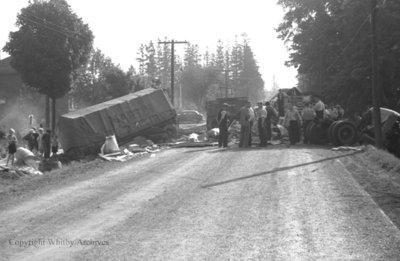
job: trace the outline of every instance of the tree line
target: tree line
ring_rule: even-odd
[[[89,106],[136,91],[146,88],[160,88],[171,94],[171,51],[170,46],[151,42],[140,46],[137,59],[138,67],[137,71],[132,65],[126,72],[116,64],[100,50],[93,48],[94,35],[90,28],[71,8],[66,0],[30,1],[28,6],[22,9],[18,15],[16,21],[17,31],[9,33],[9,40],[2,49],[12,56],[11,65],[20,75],[26,86],[47,97],[46,102],[46,125],[54,130],[56,121],[56,100],[69,93],[78,108]],[[246,35],[242,35],[241,42],[237,38],[232,46],[224,45],[222,41],[218,41],[215,53],[207,50],[204,54],[200,54],[198,45],[190,43],[185,46],[183,57],[177,57],[175,67],[175,86],[181,87],[182,92],[175,92],[178,98],[182,98],[184,106],[193,108],[204,109],[205,100],[223,96],[225,84],[229,86],[229,96],[245,96],[254,101],[262,99],[264,83],[258,70],[258,65],[251,48],[249,40]]]
[[[371,34],[370,25],[371,5],[370,1],[360,0],[279,0],[278,4],[284,7],[285,13],[284,19],[277,29],[279,36],[288,46],[290,50],[290,57],[286,64],[297,68],[299,81],[298,85],[303,91],[321,95],[327,103],[341,104],[351,112],[362,111],[372,104],[371,85]],[[380,101],[382,106],[399,110],[400,64],[400,1],[394,0],[386,0],[378,1],[377,14],[379,65],[379,87],[381,91]]]
[[[183,107],[203,110],[206,100],[221,97],[240,97],[244,96],[255,102],[263,98],[264,83],[259,72],[257,63],[246,35],[242,35],[240,44],[237,37],[233,46],[226,45],[220,40],[218,41],[214,53],[208,49],[202,54],[198,45],[188,42],[183,48],[183,56],[175,55],[174,74],[175,92],[174,100],[181,103]],[[105,101],[128,93],[146,88],[159,88],[165,90],[167,94],[171,96],[171,45],[163,44],[159,40],[155,42],[151,41],[146,44],[141,44],[137,53],[137,71],[132,65],[126,73],[108,57],[106,57],[99,49],[92,51],[89,62],[76,73],[72,94],[76,101],[81,107]],[[176,50],[182,46],[175,46]]]

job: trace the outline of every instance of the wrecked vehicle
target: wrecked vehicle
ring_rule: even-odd
[[[236,97],[234,98],[218,98],[215,100],[207,101],[206,105],[207,115],[207,130],[213,129],[218,127],[217,120],[216,120],[218,113],[222,108],[224,103],[230,104],[228,108],[232,122],[234,120],[239,120],[239,112],[242,107],[245,106],[248,101],[248,97]]]
[[[400,158],[400,113],[396,111],[386,108],[380,108],[381,124],[383,142],[384,147],[391,153]],[[364,143],[374,143],[375,139],[373,119],[373,110],[371,107],[362,117],[361,122],[358,128],[362,134],[361,141]]]
[[[175,122],[177,114],[169,100],[162,90],[149,88],[95,105],[68,113],[60,116],[58,125],[59,133],[59,139],[65,154],[72,158],[77,158],[86,154],[93,154],[98,152],[103,144],[105,137],[115,134],[116,138],[121,145],[127,143],[137,136],[143,136],[151,140],[166,140],[174,136],[176,132]]]
[[[203,122],[204,118],[204,117],[202,114],[195,110],[184,110],[178,113],[178,122],[181,123],[199,123]]]

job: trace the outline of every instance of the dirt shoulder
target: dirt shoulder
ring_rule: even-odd
[[[108,171],[121,168],[135,161],[139,161],[150,156],[146,155],[140,157],[134,158],[126,162],[109,162],[102,159],[93,157],[80,161],[73,161],[66,165],[64,165],[62,169],[55,170],[48,172],[44,172],[43,175],[26,175],[18,179],[14,179],[0,178],[0,210],[8,206],[32,197],[46,191],[46,188],[53,189],[64,186],[69,183],[82,181],[90,179],[103,174]]]
[[[372,198],[391,220],[400,229],[400,159],[399,159],[386,152],[370,146],[365,148],[365,152],[341,159],[341,161],[361,186]]]

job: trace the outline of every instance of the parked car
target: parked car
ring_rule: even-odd
[[[203,121],[204,119],[204,115],[195,110],[185,110],[178,113],[178,122],[181,123],[199,123]]]

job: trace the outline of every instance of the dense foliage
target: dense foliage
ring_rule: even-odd
[[[18,14],[16,24],[19,30],[10,33],[9,40],[3,49],[12,56],[11,64],[20,74],[24,82],[29,86],[35,88],[39,93],[49,96],[53,101],[53,129],[55,122],[55,100],[63,96],[70,90],[73,72],[87,62],[92,47],[93,35],[87,24],[84,23],[71,9],[65,0],[50,0],[48,1],[36,1],[32,2]]]
[[[326,102],[340,104],[352,112],[364,110],[368,105],[372,104],[371,85],[371,39],[370,20],[371,6],[370,1],[362,0],[279,0],[278,3],[285,9],[285,16],[283,21],[277,29],[280,38],[286,42],[291,52],[290,59],[287,64],[298,69],[299,86],[302,90],[322,95]],[[397,89],[400,85],[400,45],[400,0],[386,0],[378,1],[377,16],[378,45],[379,57],[379,85],[382,91],[381,104],[386,107],[395,108],[398,104],[398,94]]]

